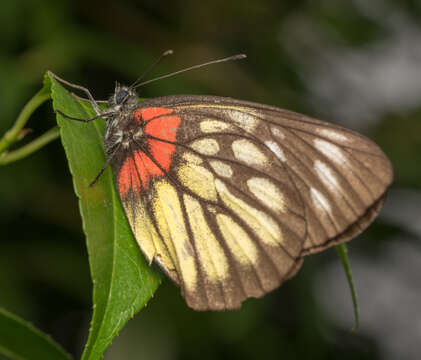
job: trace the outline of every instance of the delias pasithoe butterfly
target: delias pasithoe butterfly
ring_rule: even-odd
[[[378,214],[393,176],[391,164],[377,145],[363,136],[348,129],[276,107],[216,96],[178,95],[139,101],[135,89],[144,83],[137,81],[131,86],[117,85],[103,112],[87,89],[51,75],[66,85],[84,90],[98,116],[85,120],[72,118],[58,111],[63,117],[86,122],[101,118],[107,121],[104,142],[107,160],[93,184],[108,165],[112,166],[118,192],[133,233],[148,263],[155,262],[179,286],[189,306],[197,310],[221,310],[238,308],[247,297],[262,297],[298,272],[305,256],[352,239],[369,225]],[[211,63],[246,57],[238,55]]]

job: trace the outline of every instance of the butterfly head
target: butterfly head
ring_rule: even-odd
[[[123,110],[129,110],[133,108],[138,102],[137,98],[137,94],[133,88],[116,83],[115,88],[113,95],[109,98],[108,102],[109,108],[117,112]]]

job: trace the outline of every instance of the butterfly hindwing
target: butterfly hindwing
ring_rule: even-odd
[[[189,306],[199,310],[217,310],[238,308],[246,298],[262,296],[296,273],[301,265],[303,255],[349,239],[366,227],[377,214],[386,190],[392,179],[391,167],[387,159],[375,144],[360,135],[336,126],[272,107],[225,98],[179,95],[144,101],[134,116],[142,124],[146,139],[146,143],[133,145],[119,153],[113,165],[118,189],[126,214],[139,245],[149,262],[155,261],[181,288]]]

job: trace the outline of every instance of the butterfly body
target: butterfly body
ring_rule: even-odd
[[[141,137],[141,128],[138,123],[133,121],[133,112],[138,106],[138,102],[136,94],[127,87],[123,86],[122,88],[118,87],[115,92],[108,101],[108,111],[114,114],[107,119],[106,130],[104,137],[104,143],[105,149],[108,155],[112,154],[117,147],[128,148],[130,144],[135,142],[133,141]]]
[[[223,97],[187,95],[166,96],[139,102],[134,89],[118,85],[108,103],[108,109],[102,112],[96,107],[97,115],[107,120],[104,142],[108,164],[112,165],[116,187],[133,233],[148,263],[155,262],[179,286],[189,306],[197,310],[222,310],[239,308],[244,300],[250,297],[261,297],[294,275],[300,268],[304,256],[351,239],[365,229],[378,214],[393,176],[392,165],[377,145],[356,132],[300,114],[270,106]]]

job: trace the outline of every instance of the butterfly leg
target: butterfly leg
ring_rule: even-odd
[[[59,114],[63,117],[72,120],[74,120],[87,123],[100,118],[106,118],[110,116],[115,115],[115,112],[112,112],[99,114],[91,118],[85,119],[78,118],[67,115],[61,111],[56,109],[55,112]]]
[[[97,115],[101,114],[98,104],[88,89],[84,87],[67,81],[59,77],[55,74],[50,71],[49,72],[49,73],[53,78],[62,83],[73,88],[78,89],[86,93],[88,97],[89,101],[94,109]]]
[[[71,96],[78,100],[85,101],[91,102],[90,101],[90,99],[86,98],[83,97],[76,94],[72,92],[71,91]],[[95,100],[98,104],[103,103],[103,104],[107,104],[109,102],[106,100]]]
[[[104,172],[110,163],[112,158],[113,157],[109,157],[106,161],[104,165],[103,166],[100,171],[91,182],[89,185],[89,187],[91,187],[97,182],[100,177]]]
[[[113,152],[107,159],[100,171],[89,185],[89,187],[91,187],[97,182],[100,177],[104,172],[109,165],[120,147],[121,146],[117,146],[115,150]]]

